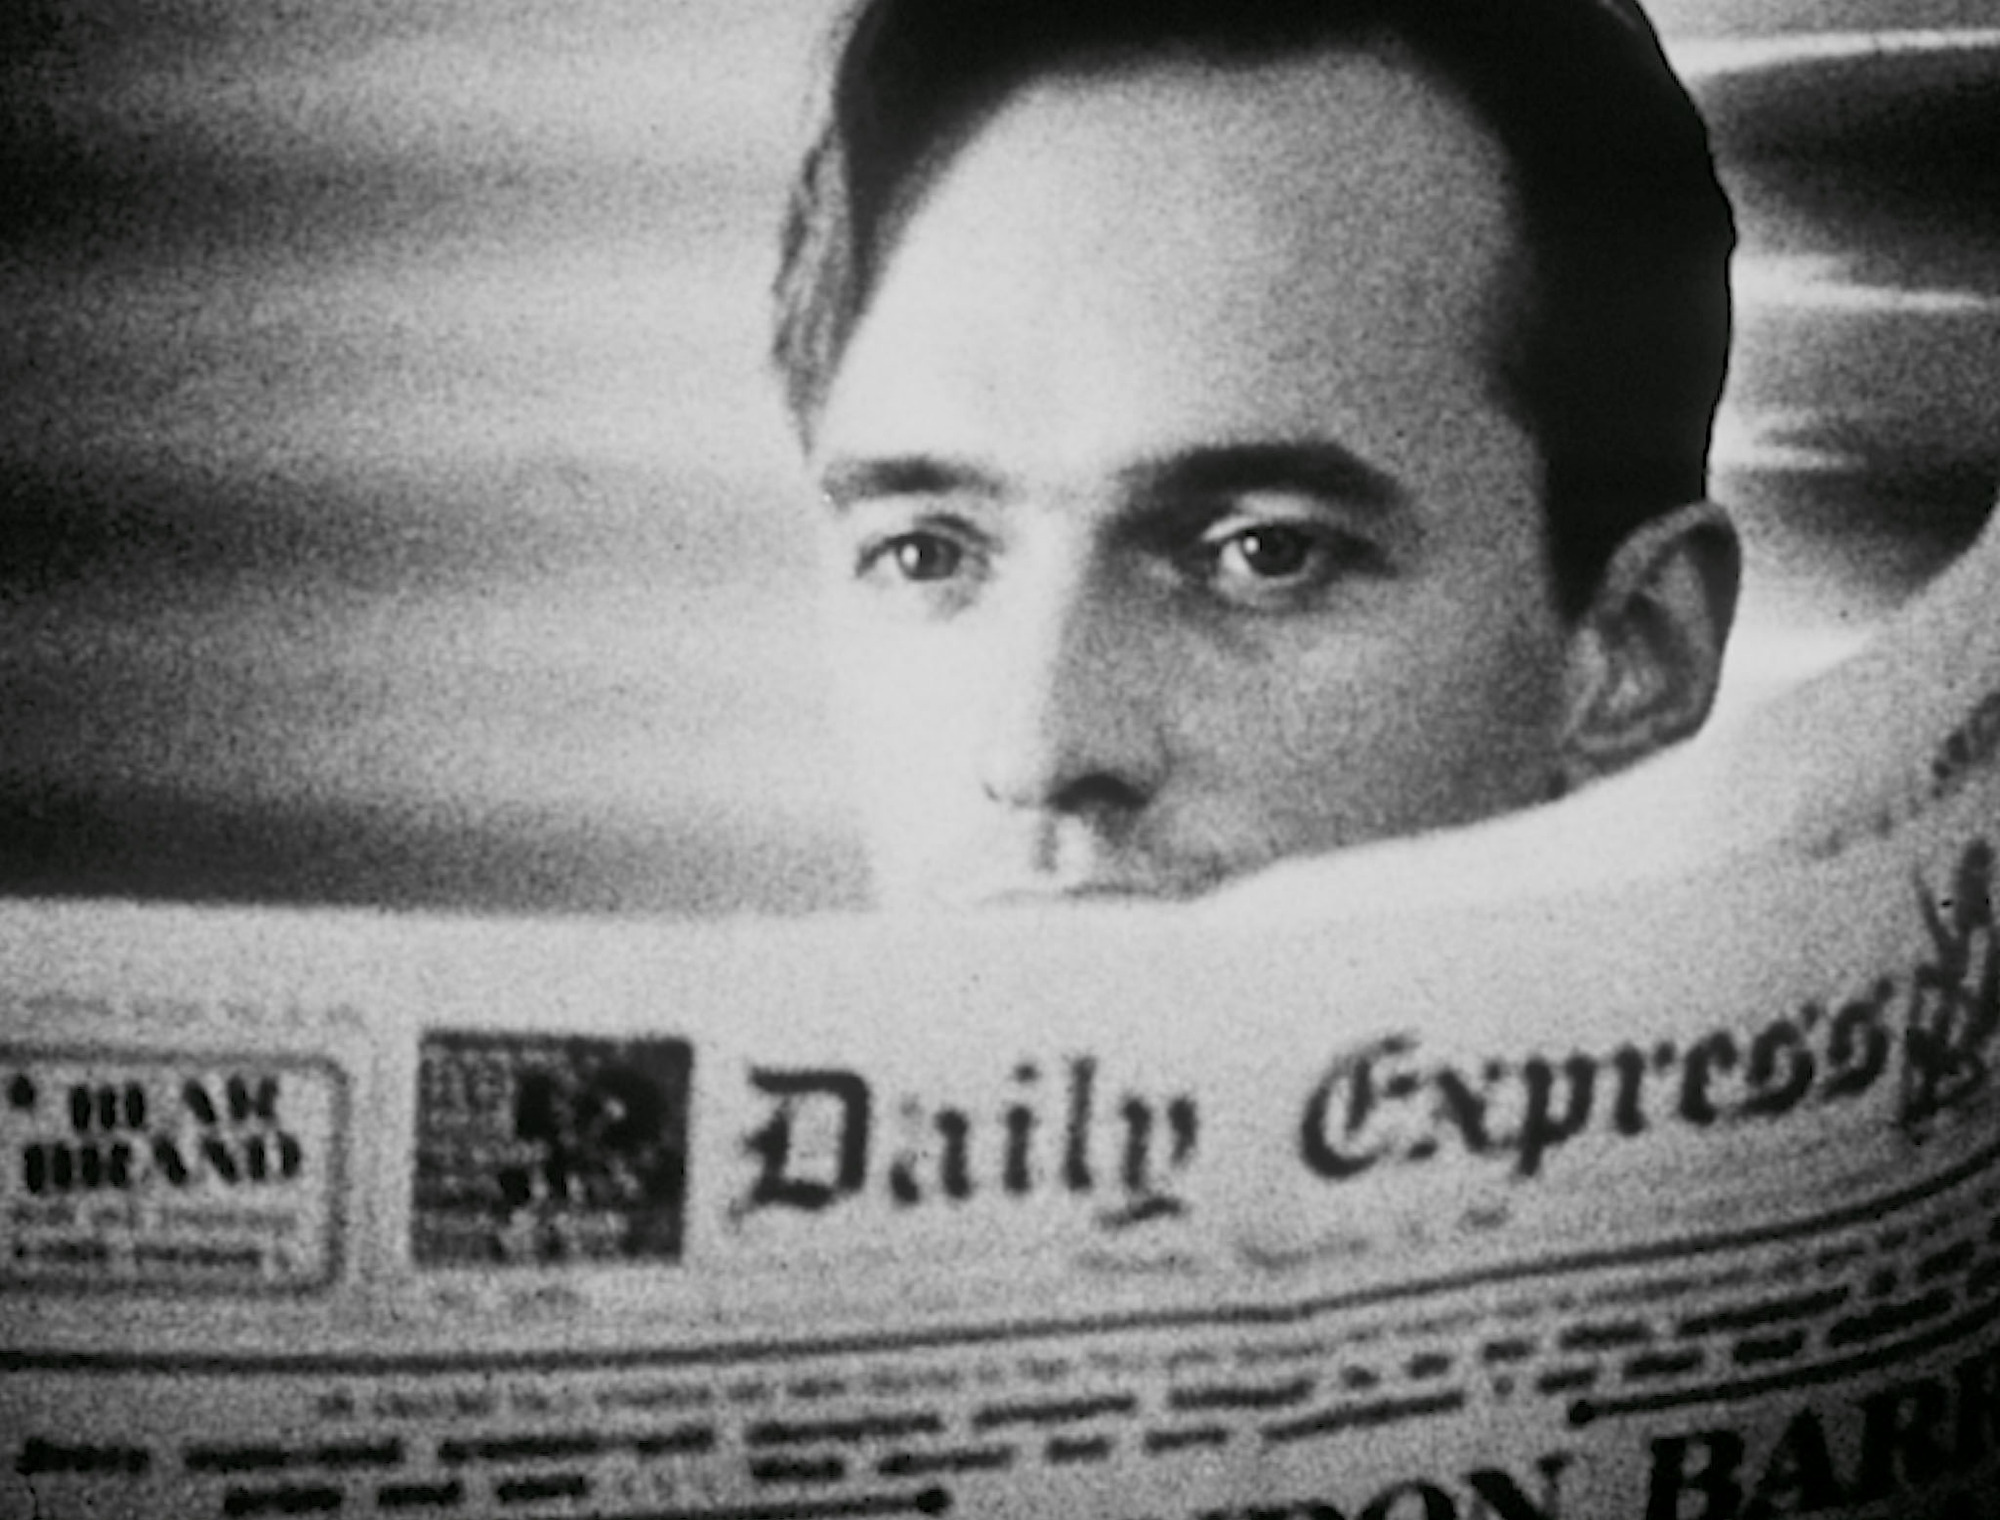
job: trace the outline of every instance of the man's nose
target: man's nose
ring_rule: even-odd
[[[1143,810],[1160,788],[1168,762],[1160,720],[1164,652],[1140,605],[1105,578],[1086,571],[1049,573],[1036,584],[1016,587],[987,636],[992,639],[978,760],[979,780],[990,799],[1016,809],[1091,816],[1101,821]]]

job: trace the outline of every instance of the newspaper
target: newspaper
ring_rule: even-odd
[[[2000,540],[1989,540],[1880,651],[1801,699],[1790,734],[1826,758],[1759,840],[1666,876],[1467,901],[1449,842],[1431,863],[1456,900],[1200,919],[1184,909],[694,925],[492,921],[23,903],[0,907],[0,1514],[42,1517],[346,1514],[675,1517],[1092,1515],[1127,1520],[1740,1520],[1783,1515],[1989,1519],[2000,1512],[2000,947],[1994,892],[2000,833]],[[1902,683],[1905,722],[1870,704]]]

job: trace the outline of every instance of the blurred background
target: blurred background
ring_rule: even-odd
[[[775,226],[827,0],[14,0],[0,10],[0,892],[513,911],[708,914],[852,905],[864,891],[814,663],[809,504],[763,355]],[[1738,354],[1715,455],[1717,495],[1739,508],[1751,549],[1751,591],[1725,699],[1732,712],[1837,658],[1972,539],[2000,485],[2000,39],[1991,0],[1652,0],[1651,7],[1710,116],[1744,228]]]

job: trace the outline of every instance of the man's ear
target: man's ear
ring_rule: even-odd
[[[1565,717],[1559,760],[1565,791],[1608,776],[1693,734],[1704,722],[1714,701],[1739,589],[1741,556],[1737,533],[1724,511],[1703,501],[1653,519],[1631,535],[1611,558],[1589,607],[1570,635],[1565,675]]]

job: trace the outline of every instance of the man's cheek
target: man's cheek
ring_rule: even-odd
[[[1351,651],[1348,660],[1317,662],[1269,727],[1271,756],[1263,781],[1268,795],[1284,801],[1295,818],[1301,848],[1325,848],[1451,823],[1483,810],[1491,792],[1508,790],[1501,772],[1512,770],[1515,745],[1508,741],[1479,678],[1483,652],[1420,638],[1403,645],[1388,643]]]
[[[1419,781],[1430,760],[1426,706],[1434,697],[1436,675],[1424,669],[1424,652],[1372,647],[1351,640],[1330,650],[1315,650],[1273,666],[1286,676],[1265,686],[1254,709],[1239,710],[1239,732],[1256,735],[1255,747],[1242,760],[1271,800],[1343,834],[1397,814],[1403,782]]]
[[[951,823],[976,793],[974,724],[970,691],[942,662],[879,646],[843,661],[834,695],[858,797],[879,867],[906,873],[955,831]]]

